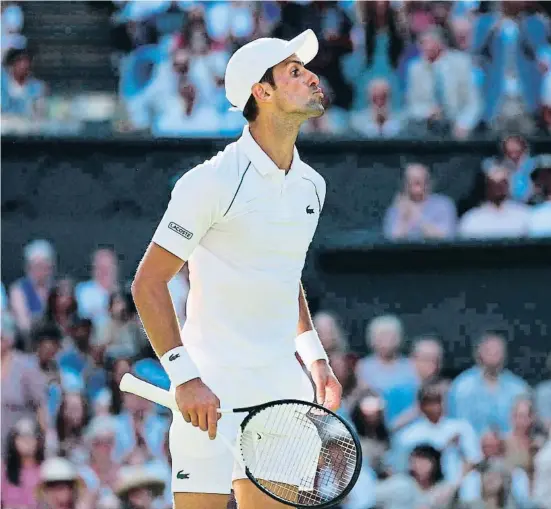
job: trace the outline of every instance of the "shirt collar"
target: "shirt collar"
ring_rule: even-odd
[[[243,130],[242,136],[239,141],[241,147],[256,169],[260,173],[264,176],[272,173],[283,172],[261,148],[254,139],[250,133],[249,127],[247,124]],[[289,174],[302,174],[301,167],[301,160],[295,145],[293,152],[293,158]]]

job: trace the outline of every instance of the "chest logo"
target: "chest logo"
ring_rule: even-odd
[[[306,213],[308,214],[312,214],[314,213],[314,209],[310,206],[307,206],[306,209]]]

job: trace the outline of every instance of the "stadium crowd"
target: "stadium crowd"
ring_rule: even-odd
[[[170,382],[147,342],[126,284],[120,281],[116,254],[104,247],[92,255],[90,280],[78,282],[56,272],[56,252],[46,240],[34,240],[24,248],[24,274],[5,290],[2,285],[2,320],[1,341],[2,473],[1,502],[3,509],[91,509],[96,508],[167,509],[171,507],[169,454],[167,440],[170,417],[167,411],[131,394],[122,394],[117,385],[126,371],[167,389]],[[359,482],[342,505],[342,509],[445,509],[523,509],[550,508],[551,448],[551,354],[546,381],[533,388],[507,368],[506,339],[493,330],[482,335],[473,353],[473,366],[453,379],[444,367],[444,344],[438,337],[426,336],[415,339],[407,356],[403,350],[406,333],[399,318],[391,315],[373,317],[364,335],[371,355],[359,359],[350,351],[345,333],[333,313],[319,310],[313,319],[335,372],[344,387],[344,398],[340,413],[352,423],[361,437],[364,461]],[[170,290],[180,322],[184,322],[188,280],[185,269],[170,282]]]
[[[345,135],[368,138],[405,138],[431,136],[463,139],[517,132],[526,135],[549,135],[551,127],[551,53],[549,17],[545,2],[510,1],[502,2],[482,2],[469,0],[424,2],[420,1],[329,1],[208,2],[157,0],[106,2],[110,6],[114,67],[120,78],[119,98],[126,112],[126,121],[116,124],[126,131],[148,132],[156,136],[232,136],[239,133],[245,121],[239,113],[231,112],[224,91],[224,68],[232,52],[253,38],[269,36],[290,38],[309,27],[315,31],[320,41],[320,53],[309,67],[320,76],[327,99],[327,114],[304,125],[303,134]],[[26,48],[21,7],[12,3],[3,10],[3,39],[2,112],[9,115],[34,116],[45,115],[43,104],[47,86],[32,75],[31,55]]]

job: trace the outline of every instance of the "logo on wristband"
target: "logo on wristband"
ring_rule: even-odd
[[[178,354],[171,354],[169,357],[169,361],[173,361],[180,357],[180,356],[179,352]]]

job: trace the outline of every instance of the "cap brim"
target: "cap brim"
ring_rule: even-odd
[[[287,57],[296,54],[304,64],[309,63],[317,55],[319,48],[318,40],[313,30],[309,29],[303,32],[287,43],[288,53]]]

